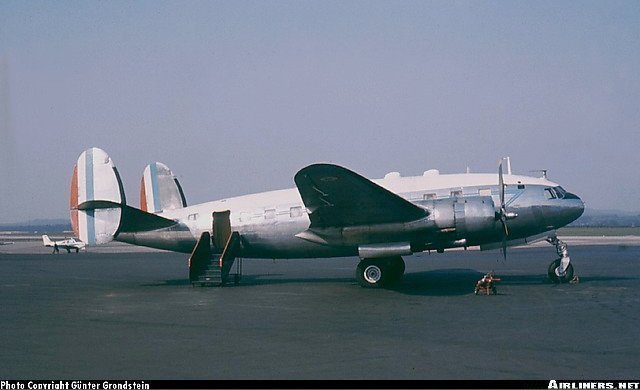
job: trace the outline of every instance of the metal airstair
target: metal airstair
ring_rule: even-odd
[[[189,278],[192,285],[206,287],[227,285],[232,280],[237,286],[242,274],[242,259],[235,261],[240,249],[241,238],[239,233],[231,230],[229,218],[229,211],[213,213],[213,237],[207,232],[202,233],[189,259]],[[230,274],[234,264],[236,264],[236,274]]]

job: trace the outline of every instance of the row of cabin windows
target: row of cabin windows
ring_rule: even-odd
[[[478,195],[481,196],[491,196],[492,194],[492,190],[487,188],[488,189],[479,189],[478,191]],[[437,198],[437,194],[435,193],[426,193],[428,194],[423,194],[423,200],[432,200]],[[454,190],[450,192],[450,197],[461,197],[463,196],[463,192],[460,188],[460,190]],[[520,189],[524,189],[526,185],[520,184],[518,184],[517,188]]]
[[[296,218],[302,216],[303,211],[301,206],[293,206],[295,207],[290,207],[289,212],[289,218]],[[276,208],[265,209],[263,216],[265,220],[275,219],[277,215]],[[251,220],[254,214],[245,212],[241,212],[240,215],[240,222],[247,222]],[[257,216],[259,215],[254,215]]]
[[[437,199],[437,194],[435,193],[428,193],[423,195],[423,200],[432,200]],[[462,197],[463,195],[463,191],[461,190],[454,190],[450,192],[450,197]],[[491,196],[491,189],[480,189],[479,192],[478,192],[480,196]]]
[[[301,206],[290,207],[289,214],[290,218],[297,218],[302,216],[303,212]],[[276,219],[276,209],[266,209],[264,212],[264,219]],[[240,221],[245,222],[251,220],[253,215],[250,213],[244,212],[240,212]],[[191,221],[195,221],[198,217],[198,213],[196,213],[187,215],[187,220]]]
[[[303,214],[301,206],[290,207],[289,214],[290,218],[295,218],[299,217]],[[264,219],[276,219],[276,209],[266,209],[264,212]],[[251,213],[242,212],[240,215],[240,221],[245,222],[251,220],[252,216]],[[437,198],[437,193],[428,193],[423,195],[423,200],[433,200]],[[481,196],[491,196],[491,189],[479,189],[477,193]],[[463,197],[463,190],[454,190],[450,192],[450,197]],[[546,189],[548,198],[556,198],[554,189],[559,188],[557,187],[553,189]],[[197,220],[198,214],[188,214],[188,220],[193,221]],[[518,185],[518,189],[525,189],[523,184]],[[565,191],[559,186],[560,190],[558,192]],[[553,195],[551,191],[554,191]]]
[[[302,214],[302,206],[297,206],[289,208],[289,217],[292,218],[297,218],[301,216]],[[266,209],[264,212],[264,219],[274,219],[276,216],[276,209]]]
[[[300,206],[296,206],[294,207],[290,207],[289,214],[290,218],[296,218],[301,216],[302,214],[302,207]],[[267,219],[275,219],[276,217],[276,209],[266,209],[264,214],[264,218]]]

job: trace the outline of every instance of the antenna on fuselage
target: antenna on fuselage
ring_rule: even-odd
[[[507,164],[507,173],[508,175],[512,175],[511,163],[510,158],[508,155],[507,157],[505,157]]]

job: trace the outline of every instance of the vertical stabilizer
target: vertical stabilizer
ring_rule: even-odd
[[[159,213],[166,210],[177,209],[186,207],[187,203],[182,189],[178,180],[169,168],[164,163],[156,162],[147,166],[144,170],[141,182],[140,199],[141,204],[140,208],[144,211],[152,213]]]
[[[100,244],[112,241],[119,227],[122,213],[121,208],[115,205],[126,205],[123,187],[118,172],[108,154],[99,148],[90,148],[81,153],[74,168],[71,183],[70,204],[71,222],[74,234],[84,242],[90,245]]]

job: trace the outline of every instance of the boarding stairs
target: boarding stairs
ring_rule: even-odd
[[[241,237],[237,231],[231,231],[231,227],[229,221],[229,212],[213,212],[213,237],[207,232],[202,233],[189,259],[189,275],[190,281],[193,286],[209,287],[226,285],[232,280],[236,286],[239,283],[242,272],[242,259],[236,259],[240,249]],[[236,264],[236,273],[230,274],[234,264]]]

